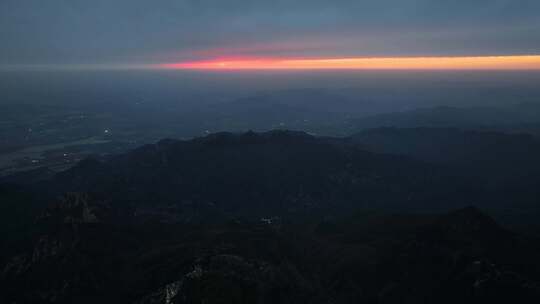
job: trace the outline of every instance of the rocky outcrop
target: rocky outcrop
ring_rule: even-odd
[[[59,201],[48,208],[38,220],[61,223],[80,224],[86,224],[97,223],[103,220],[100,216],[105,217],[109,215],[110,207],[106,202],[92,198],[89,194],[82,192],[69,192],[62,196]]]
[[[280,298],[279,302],[294,303],[294,299],[301,295],[314,295],[314,291],[307,279],[302,276],[292,264],[273,265],[267,262],[259,260],[249,260],[237,255],[222,254],[201,258],[196,260],[189,271],[183,275],[177,280],[167,284],[152,294],[136,302],[138,304],[218,303],[271,303]],[[286,286],[287,291],[278,290]],[[308,297],[302,299],[307,301]]]

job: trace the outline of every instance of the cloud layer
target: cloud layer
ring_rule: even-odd
[[[378,56],[511,55],[540,53],[540,1],[534,0],[430,0],[380,0],[376,1],[346,0],[276,0],[268,1],[246,0],[92,0],[1,0],[0,8],[0,64],[91,63],[147,63],[170,62],[218,57],[303,57]]]

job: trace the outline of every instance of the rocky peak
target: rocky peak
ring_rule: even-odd
[[[102,202],[94,201],[88,193],[70,192],[62,196],[57,203],[48,208],[40,218],[42,220],[51,220],[55,222],[74,223],[95,223],[100,222],[99,213],[103,213],[103,209],[107,206]]]

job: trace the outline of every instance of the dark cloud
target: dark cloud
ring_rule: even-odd
[[[523,54],[540,53],[540,0],[430,0],[379,0],[375,1],[349,0],[276,0],[266,1],[244,0],[91,0],[1,0],[0,5],[0,63],[83,63],[106,62],[159,62],[192,59],[207,56],[342,56],[365,55],[406,55]]]

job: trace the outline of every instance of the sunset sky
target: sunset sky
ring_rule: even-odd
[[[384,0],[370,1],[348,0],[278,0],[268,1],[246,0],[162,0],[158,1],[136,0],[46,0],[1,0],[0,7],[0,66],[26,66],[59,67],[63,66],[144,67],[195,69],[286,69],[343,68],[406,69],[410,68],[431,69],[540,69],[540,1],[536,0]]]

